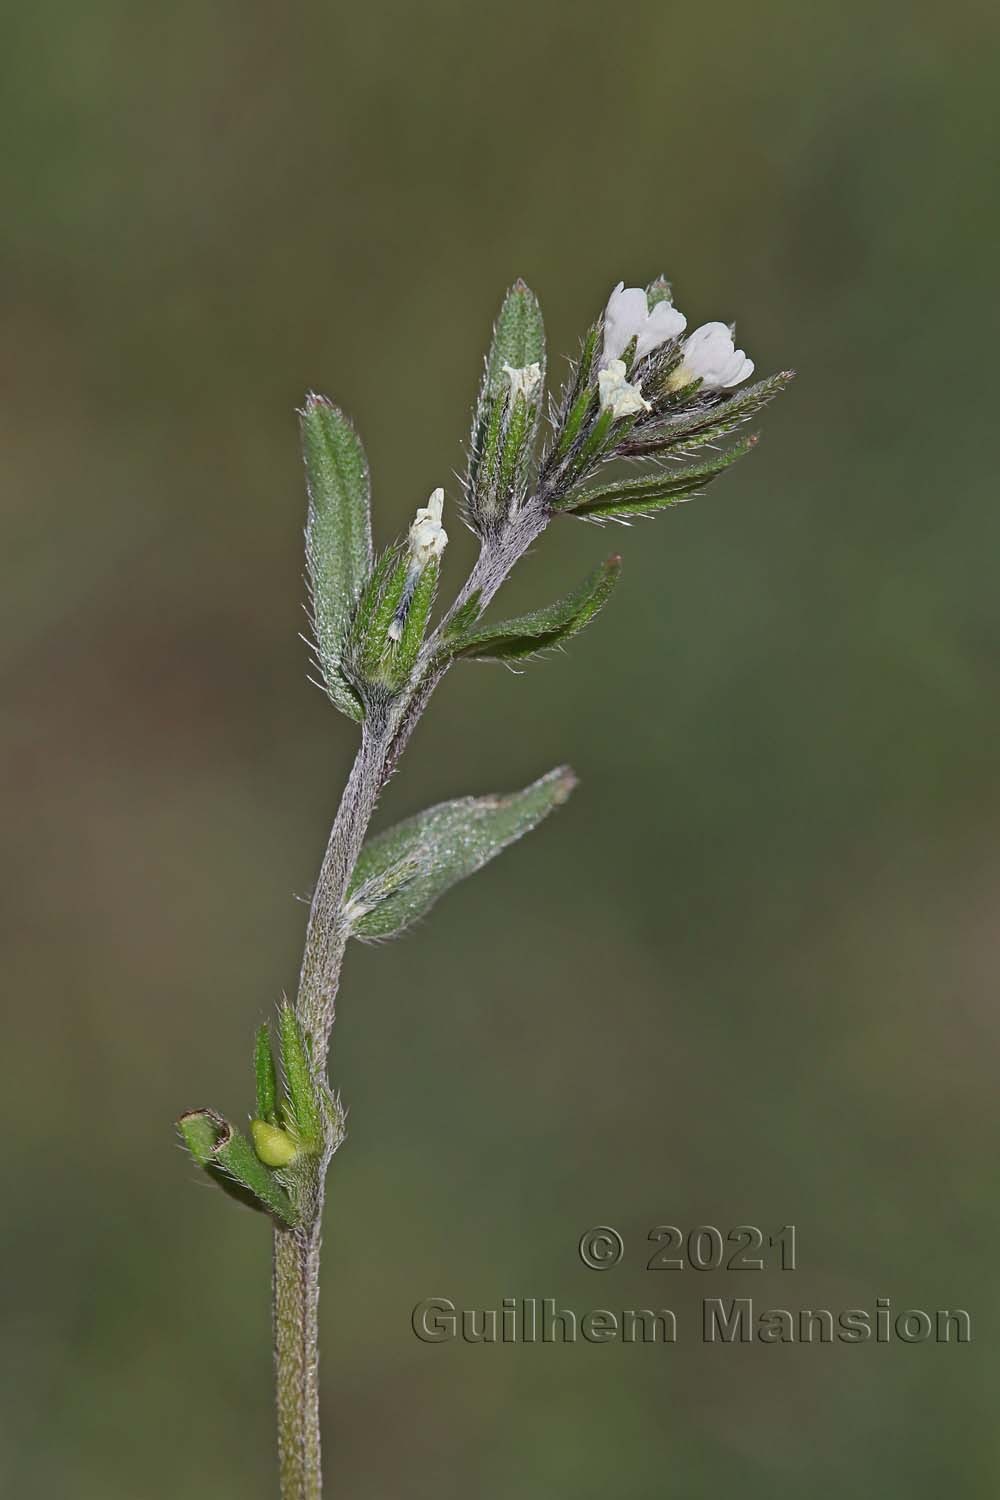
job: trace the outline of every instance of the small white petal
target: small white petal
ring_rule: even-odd
[[[625,288],[621,281],[611,294],[604,314],[604,344],[601,364],[604,368],[613,361],[618,360],[633,337],[637,337],[644,327],[648,318],[648,307],[645,291],[640,288]]]
[[[599,372],[598,381],[600,405],[603,410],[609,410],[615,420],[651,409],[650,403],[642,397],[639,384],[630,384],[625,377],[626,367],[622,360],[613,360],[607,368]]]
[[[416,566],[422,568],[434,557],[440,557],[448,541],[447,534],[441,524],[445,491],[439,487],[431,494],[427,506],[418,508],[409,532],[409,547],[412,560]]]
[[[657,303],[648,315],[644,329],[639,334],[636,352],[637,359],[641,359],[664,343],[682,333],[686,326],[686,317],[669,302],[663,301]]]
[[[753,372],[754,366],[742,350],[735,350],[731,328],[720,322],[711,322],[696,329],[685,341],[683,348],[683,364],[670,380],[673,387],[700,378],[704,389],[719,389],[730,388],[742,382]]]
[[[619,359],[633,338],[637,339],[636,358],[643,358],[668,340],[683,332],[687,320],[670,302],[660,301],[650,312],[646,292],[641,288],[626,288],[620,281],[610,296],[604,315],[604,340],[601,367],[605,368],[612,362]]]

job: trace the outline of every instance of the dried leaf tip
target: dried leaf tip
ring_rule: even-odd
[[[566,765],[557,768],[551,773],[552,783],[552,800],[555,805],[563,805],[579,784],[579,779],[572,767]],[[620,555],[608,561],[621,563]]]

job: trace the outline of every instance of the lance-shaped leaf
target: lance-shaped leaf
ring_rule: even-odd
[[[201,1109],[188,1112],[177,1121],[179,1133],[196,1163],[242,1203],[270,1213],[286,1226],[292,1226],[297,1218],[290,1197],[274,1174],[260,1161],[247,1139],[215,1110]]]
[[[279,1011],[279,1035],[282,1067],[287,1093],[286,1125],[305,1152],[316,1150],[321,1141],[323,1113],[319,1081],[314,1078],[310,1056],[300,1024],[291,1006],[285,1001]]]
[[[521,791],[505,796],[468,797],[446,802],[410,818],[372,839],[363,849],[349,887],[348,898],[365,889],[371,891],[381,873],[415,863],[418,872],[374,906],[353,919],[352,934],[368,941],[396,936],[422,917],[446,890],[476,871],[565,801],[577,782],[570,768],[560,767]]]
[[[306,551],[314,635],[318,659],[327,691],[336,706],[356,720],[362,717],[361,704],[341,668],[349,624],[372,568],[369,471],[360,439],[346,416],[324,397],[310,394],[300,415],[309,502],[306,532]]]
[[[759,381],[722,400],[705,399],[700,392],[695,392],[693,403],[686,408],[681,404],[678,410],[654,422],[646,423],[623,444],[622,453],[633,457],[663,453],[672,449],[685,450],[722,440],[757,413],[787,387],[794,377],[795,371],[786,370]],[[685,392],[674,393],[677,400],[683,404]]]
[[[272,1125],[278,1124],[278,1095],[276,1070],[271,1048],[269,1025],[265,1022],[258,1029],[255,1039],[254,1064],[256,1089],[256,1109],[258,1118]]]
[[[646,479],[623,481],[569,496],[558,508],[560,512],[595,520],[617,519],[622,520],[647,515],[670,507],[703,490],[710,482],[753,448],[758,440],[753,436],[707,462],[674,470],[664,469]]]
[[[579,589],[548,607],[501,623],[474,628],[455,638],[447,638],[442,653],[443,657],[507,661],[522,659],[566,641],[584,628],[605,604],[620,576],[621,556],[612,555],[588,576]]]

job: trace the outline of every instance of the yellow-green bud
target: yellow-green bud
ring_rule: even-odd
[[[299,1154],[298,1146],[290,1134],[281,1128],[261,1120],[251,1120],[251,1133],[256,1153],[259,1159],[266,1165],[273,1168],[279,1168],[291,1164]]]

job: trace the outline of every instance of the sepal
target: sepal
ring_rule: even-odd
[[[350,628],[344,668],[360,699],[370,707],[378,699],[397,693],[408,682],[424,640],[440,574],[440,560],[434,557],[422,567],[416,567],[406,550],[398,544],[381,555],[364,590]]]

